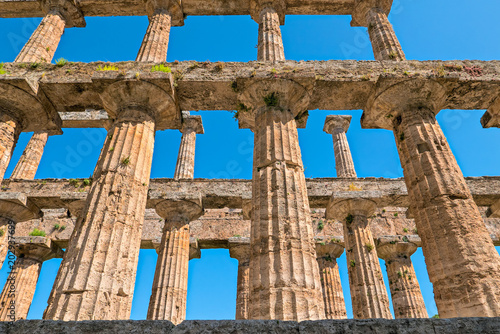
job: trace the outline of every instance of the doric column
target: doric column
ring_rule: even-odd
[[[143,62],[166,62],[170,30],[172,25],[176,26],[180,26],[184,25],[184,18],[182,8],[182,1],[176,0],[148,0],[146,4],[149,20],[149,24],[136,59],[136,61]]]
[[[85,20],[75,1],[73,0],[44,0],[42,3],[42,9],[45,11],[46,15],[16,58],[14,62],[51,62],[59,43],[65,27],[85,27]]]
[[[325,313],[326,319],[346,319],[347,317],[343,292],[341,284],[339,269],[337,262],[337,258],[339,258],[344,251],[344,247],[339,244],[331,242],[326,243],[316,243],[317,260],[319,265],[325,308]]]
[[[392,1],[364,0],[356,0],[354,11],[352,15],[353,19],[351,23],[352,26],[363,26],[368,28],[368,30],[374,54],[376,60],[389,60],[400,61],[405,60],[405,56],[391,24],[388,20],[387,16],[391,9]]]
[[[249,319],[272,319],[302,321],[320,319],[324,318],[324,308],[309,205],[295,119],[308,107],[309,95],[304,87],[291,81],[272,80],[266,83],[261,82],[248,86],[240,95],[240,102],[249,108],[238,117],[240,127],[250,127],[254,132],[254,151],[252,189],[252,208],[250,271],[250,288]]]
[[[348,115],[330,115],[326,117],[323,131],[327,133],[332,134],[334,147],[335,160],[337,175],[337,177],[350,178],[356,178],[357,176],[355,171],[351,153],[347,139],[346,134],[349,127],[352,116]]]
[[[238,260],[237,294],[236,303],[236,311],[235,320],[248,320],[249,298],[249,274],[250,270],[249,266],[250,260],[250,246],[248,238],[230,238],[229,247],[230,256]],[[244,239],[242,240],[230,240],[232,239]]]
[[[8,228],[7,221],[5,220],[0,219],[0,270],[2,267],[8,251]]]
[[[28,143],[13,172],[10,178],[13,179],[21,179],[32,180],[35,176],[40,162],[43,154],[44,148],[48,139],[48,133],[45,131],[41,132],[35,132],[32,136]]]
[[[428,316],[420,288],[411,259],[411,255],[417,250],[416,244],[399,238],[382,238],[377,241],[377,255],[385,261],[388,277],[395,317],[398,318],[428,318]]]
[[[13,240],[14,252],[17,258],[13,267],[9,274],[5,285],[0,296],[0,321],[13,321],[22,319],[26,319],[34,295],[42,264],[45,261],[55,257],[62,257],[62,250],[58,247],[51,243],[50,239],[42,237],[17,237]]]
[[[327,218],[334,218],[343,222],[344,230],[344,237],[352,303],[353,313],[353,317],[357,319],[380,318],[392,319],[389,307],[389,301],[388,296],[376,251],[374,240],[369,225],[368,218],[375,212],[376,206],[374,202],[370,200],[362,198],[338,198],[332,197],[327,209]]]
[[[0,112],[0,182],[2,181],[6,170],[8,166],[20,133],[21,131],[21,122],[16,118],[6,113]]]
[[[147,316],[147,320],[168,320],[177,325],[185,319],[186,307],[190,243],[189,222],[198,218],[203,212],[201,196],[176,194],[177,199],[170,199],[159,202],[155,207],[158,214],[165,219],[161,243],[158,252],[158,256],[150,301]]]
[[[257,59],[260,61],[269,61],[273,62],[278,61],[285,60],[280,24],[284,24],[286,3],[282,0],[252,0],[250,4],[251,8],[250,10],[252,18],[259,24],[258,45],[258,54]]]
[[[420,237],[430,279],[433,284],[436,303],[441,318],[500,316],[500,257],[494,246],[478,209],[465,182],[464,178],[444,135],[434,116],[444,105],[445,89],[435,81],[415,80],[409,81],[405,80],[403,84],[393,84],[383,92],[374,92],[376,98],[372,97],[365,112],[363,126],[368,129],[373,127],[391,129],[394,133],[414,218]]]
[[[111,118],[116,120],[108,132],[107,136],[93,175],[93,181],[88,194],[85,207],[78,218],[64,258],[55,281],[43,319],[66,320],[109,320],[128,319],[130,314],[148,190],[155,134],[155,126],[160,122],[180,118],[180,112],[176,111],[172,95],[155,85],[139,80],[123,80],[109,84],[103,83],[102,101]]]
[[[189,112],[183,112],[183,125],[181,129],[182,135],[174,177],[175,180],[184,179],[193,179],[194,175],[195,150],[196,140],[196,134],[203,134],[204,132],[201,116],[193,116],[189,115]]]

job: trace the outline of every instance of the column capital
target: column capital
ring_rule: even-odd
[[[329,240],[324,240],[324,238],[316,238],[316,252],[318,258],[325,257],[330,257],[336,259],[340,257],[344,251],[344,246],[343,237],[335,237]]]
[[[231,258],[234,258],[241,262],[248,262],[250,258],[250,238],[246,237],[232,237],[228,240],[229,242],[228,247]]]
[[[165,195],[163,200],[161,200],[155,204],[155,209],[158,215],[159,215],[166,220],[166,224],[172,222],[177,222],[186,224],[200,217],[203,213],[203,207],[201,194],[192,194],[176,192],[170,192]]]
[[[56,245],[52,242],[50,238],[43,237],[39,236],[32,236],[28,237],[13,237],[14,247],[14,253],[17,257],[26,258],[32,259],[39,262],[43,262],[53,258],[62,258],[64,253],[61,248]]]
[[[172,26],[184,26],[184,16],[182,0],[146,0],[146,8],[148,16],[151,16],[158,12],[165,11],[171,16],[171,22]]]
[[[17,223],[26,221],[42,217],[43,213],[40,208],[35,205],[25,194],[21,193],[3,192],[5,193],[0,193],[0,217],[8,219],[13,221]]]
[[[310,93],[314,85],[314,76],[310,76],[299,82],[287,79],[246,79],[238,80],[237,86],[240,92],[238,96],[238,104],[236,117],[239,123],[239,128],[244,129],[248,128],[252,130],[255,126],[255,119],[258,114],[264,110],[275,109],[283,111],[289,111],[295,117],[297,125],[305,127],[307,120],[309,103],[311,98]]]
[[[78,1],[72,0],[42,0],[41,5],[42,9],[46,14],[51,13],[58,13],[64,18],[65,22],[66,28],[79,27],[85,27],[86,23],[85,18],[78,5]]]
[[[192,115],[187,111],[182,111],[182,126],[180,130],[182,134],[189,131],[193,131],[197,134],[204,134],[204,130],[201,116],[199,115]]]
[[[338,193],[334,193],[330,199],[326,211],[326,219],[335,219],[343,222],[349,215],[369,217],[373,215],[377,207],[377,203],[371,199],[362,197],[362,195],[355,192],[349,192],[349,194]]]
[[[266,8],[270,8],[274,9],[277,13],[280,21],[280,25],[284,25],[285,21],[285,16],[287,4],[286,5],[286,0],[250,0],[250,12],[251,18],[255,21],[260,24],[261,19],[260,15],[262,11]]]
[[[352,117],[351,115],[328,115],[326,117],[324,126],[323,131],[329,134],[333,134],[335,130],[340,128],[341,129],[346,133],[348,131]]]
[[[388,78],[384,79],[381,78],[377,83],[376,88],[368,100],[361,119],[361,128],[368,129],[372,128],[394,130],[394,122],[397,122],[403,112],[408,109],[417,110],[424,108],[431,110],[435,115],[445,106],[446,98],[446,90],[441,84],[433,80],[423,80],[415,79],[397,82]]]
[[[376,10],[380,10],[387,15],[389,15],[392,6],[393,0],[355,0],[354,8],[352,13],[352,17],[351,26],[354,27],[360,27],[358,26],[368,27],[369,23],[367,21],[367,15],[369,11],[373,9]]]
[[[418,237],[414,236],[398,236],[396,237],[382,237],[377,239],[375,243],[378,257],[385,260],[391,260],[400,257],[408,258],[418,249],[417,243],[419,240],[417,242]]]
[[[496,127],[500,128],[500,97],[497,97],[494,101],[489,107],[485,113],[482,117],[480,121],[483,128],[487,128]]]

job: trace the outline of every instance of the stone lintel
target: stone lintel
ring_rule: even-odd
[[[33,236],[17,237],[17,236],[12,239],[14,247],[14,254],[18,257],[20,256],[28,258],[32,258],[36,260],[41,262],[46,261],[53,258],[62,258],[64,253],[62,249],[53,242],[50,238],[38,236]]]
[[[183,133],[189,130],[193,130],[195,133],[200,134],[204,134],[204,130],[202,121],[202,117],[199,115],[191,115],[187,112],[183,111],[182,114],[182,125],[181,132]]]
[[[392,6],[393,0],[355,0],[355,2],[352,14],[351,27],[368,27],[368,23],[366,19],[368,11],[376,8],[382,11],[388,16]]]
[[[323,131],[329,134],[333,134],[334,130],[340,128],[346,133],[348,131],[352,117],[351,115],[328,115],[326,117],[324,126]]]
[[[79,27],[86,27],[86,23],[85,18],[79,7],[77,0],[41,0],[41,5],[42,9],[46,14],[50,12],[56,11],[61,14],[64,18],[66,24],[66,28]]]
[[[0,215],[13,221],[17,223],[41,217],[42,215],[40,208],[35,205],[29,198],[26,194],[14,192],[0,192]]]
[[[62,128],[102,128],[109,129],[113,122],[109,117],[105,110],[100,110],[88,109],[83,112],[59,112],[59,115],[62,121]]]

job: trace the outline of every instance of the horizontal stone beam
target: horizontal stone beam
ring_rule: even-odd
[[[79,0],[78,3],[84,16],[142,16],[147,15],[145,2],[141,0]],[[191,16],[222,15],[250,15],[250,0],[182,0],[182,7],[184,15]],[[287,0],[286,15],[349,15],[353,10],[355,0]],[[39,17],[44,16],[41,6],[41,0],[0,0],[0,17],[5,18],[28,17]]]
[[[24,80],[34,90],[33,94],[47,99],[58,112],[69,112],[89,114],[89,109],[103,110],[103,102],[100,95],[104,85],[123,80],[129,81],[131,86],[143,80],[165,88],[173,82],[180,109],[188,111],[209,110],[234,110],[238,108],[240,95],[249,85],[258,84],[266,85],[268,81],[284,81],[293,80],[305,86],[311,96],[307,110],[346,110],[365,109],[367,102],[378,86],[386,87],[411,80],[438,82],[443,86],[445,99],[442,109],[488,109],[500,93],[500,61],[403,61],[399,62],[359,61],[310,61],[306,62],[284,61],[277,64],[269,64],[261,62],[235,63],[209,63],[185,62],[167,63],[172,73],[151,72],[153,64],[125,62],[111,64],[118,70],[103,71],[97,69],[103,67],[106,63],[73,63],[60,67],[44,63],[34,68],[26,64],[9,63],[3,65],[8,74],[0,76],[0,84],[17,85]],[[79,121],[77,117],[68,115],[66,123],[74,127],[96,126],[97,123],[84,116]],[[0,97],[0,108],[3,101]]]
[[[112,124],[112,120],[110,120],[106,111],[104,110],[87,110],[83,112],[59,112],[59,115],[62,121],[62,128],[109,128]]]

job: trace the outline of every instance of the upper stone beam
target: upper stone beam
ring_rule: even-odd
[[[250,15],[250,4],[251,0],[215,0],[211,1],[201,0],[182,0],[182,12],[188,16],[213,15]],[[79,3],[81,11],[85,16],[139,16],[148,15],[147,9],[144,5],[144,0],[103,1],[101,0],[80,0]],[[309,0],[305,1],[299,0],[286,0],[286,15],[348,15],[352,13],[354,6],[354,0]],[[10,18],[21,17],[40,17],[45,15],[40,6],[41,0],[0,0],[0,17]]]

